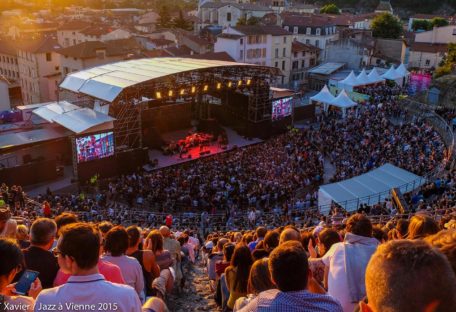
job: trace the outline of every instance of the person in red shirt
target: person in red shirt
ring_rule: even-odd
[[[121,284],[125,284],[120,268],[116,265],[106,261],[100,259],[98,263],[98,267],[99,273],[103,275],[107,281],[114,283]],[[54,287],[62,285],[66,283],[71,275],[64,273],[60,268],[54,281]]]
[[[51,209],[50,205],[48,201],[44,201],[43,204],[43,213],[44,217],[49,218],[51,218]]]
[[[173,216],[170,214],[166,216],[165,223],[168,228],[171,228],[173,220]]]

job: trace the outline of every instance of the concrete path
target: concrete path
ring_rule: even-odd
[[[336,172],[336,168],[330,161],[326,156],[324,159],[324,173],[323,177],[324,181],[325,184],[329,183],[330,179],[334,176]]]

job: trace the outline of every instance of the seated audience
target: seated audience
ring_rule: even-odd
[[[421,240],[396,240],[381,245],[373,255],[366,269],[366,287],[368,304],[361,302],[360,307],[362,312],[401,312],[405,311],[422,312],[452,312],[456,306],[456,278],[450,264],[444,255]]]
[[[341,306],[336,299],[328,295],[310,293],[307,289],[308,279],[310,277],[306,252],[299,241],[288,241],[281,244],[271,252],[269,259],[269,268],[272,282],[278,288],[264,291],[260,293],[246,306],[238,311],[243,312],[265,312],[272,311],[302,312],[311,311],[338,312],[343,311]]]
[[[13,281],[17,274],[21,272],[23,260],[23,255],[19,247],[13,240],[5,238],[0,238],[0,311],[8,311],[7,305],[9,305],[10,309],[16,305],[24,308],[22,309],[16,309],[23,311],[33,311],[34,305],[34,299],[42,289],[39,277],[32,284],[27,296],[17,295],[15,291]]]
[[[105,254],[102,258],[102,260],[112,263],[118,266],[122,272],[122,276],[128,286],[133,287],[141,298],[145,298],[144,293],[144,279],[141,266],[139,262],[135,258],[127,256],[126,252],[128,248],[129,238],[125,228],[121,226],[116,226],[108,231],[104,244],[104,248]]]
[[[57,247],[54,251],[58,258],[59,265],[63,272],[71,275],[67,283],[57,287],[44,290],[38,295],[35,305],[35,312],[42,311],[43,307],[61,304],[62,309],[59,311],[74,311],[82,305],[93,305],[96,310],[128,311],[135,312],[141,311],[141,303],[135,289],[129,286],[116,284],[106,281],[103,275],[99,274],[98,267],[100,244],[99,234],[93,226],[81,223],[76,223],[68,225],[61,229],[60,236]]]
[[[59,267],[56,259],[50,250],[54,242],[57,227],[54,220],[46,218],[39,218],[34,221],[30,229],[31,243],[29,248],[23,250],[26,269],[37,271],[40,273],[39,277],[41,281],[43,288],[44,289],[53,287],[54,280],[57,274]]]
[[[229,309],[233,309],[236,301],[239,298],[247,295],[247,284],[251,266],[253,262],[252,257],[250,251],[248,247],[243,245],[238,245],[235,249],[232,257],[230,266],[226,268],[225,272],[226,284],[230,294],[228,299],[227,306]]]

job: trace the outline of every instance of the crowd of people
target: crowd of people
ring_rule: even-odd
[[[168,296],[184,289],[194,265],[205,265],[208,284],[221,311],[373,311],[453,311],[456,304],[456,172],[452,169],[413,192],[403,196],[413,214],[401,215],[391,201],[370,206],[361,204],[357,212],[349,213],[334,204],[328,216],[321,215],[315,207],[318,200],[317,187],[324,182],[324,159],[331,161],[336,170],[329,181],[340,181],[389,163],[425,177],[441,165],[447,151],[439,134],[423,120],[408,115],[398,104],[401,88],[382,86],[363,90],[371,99],[341,120],[335,111],[320,115],[317,123],[303,129],[294,129],[261,143],[151,172],[139,172],[99,181],[95,187],[72,194],[54,194],[50,191],[30,200],[19,186],[0,185],[0,311],[40,311],[56,309],[60,311],[167,311]],[[39,275],[24,293],[16,291],[17,282],[32,271]]]
[[[259,226],[255,230],[215,231],[203,238],[192,231],[164,226],[157,228],[141,228],[135,225],[126,227],[108,222],[82,222],[77,215],[66,212],[53,218],[39,217],[28,227],[20,223],[13,235],[5,230],[12,218],[10,208],[0,207],[0,311],[8,311],[14,307],[15,311],[42,311],[60,305],[59,311],[167,311],[167,297],[177,290],[185,288],[189,272],[194,265],[204,265],[207,276],[208,284],[221,311],[453,311],[456,301],[456,207],[453,200],[453,206],[434,215],[426,209],[417,211],[411,218],[394,216],[380,221],[371,221],[365,211],[351,215],[334,214],[321,220],[316,226],[298,227],[290,223],[279,227]],[[38,278],[31,284],[26,296],[17,292],[15,286],[20,276],[28,270],[38,272]]]
[[[323,221],[316,227],[300,229],[291,225],[270,229],[260,226],[254,231],[211,233],[205,242],[203,256],[207,269],[207,275],[213,290],[215,299],[222,311],[252,312],[257,311],[329,311],[333,312],[372,311],[454,311],[456,303],[456,210],[443,213],[439,222],[425,213],[418,213],[410,219],[396,218],[384,223],[373,224],[365,214],[356,213],[337,225],[331,225]]]

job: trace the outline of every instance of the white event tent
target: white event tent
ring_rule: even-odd
[[[348,211],[353,211],[357,210],[360,204],[366,204],[371,205],[383,202],[390,197],[390,191],[394,188],[399,188],[402,193],[406,193],[412,191],[417,188],[426,183],[426,179],[391,164],[386,164],[369,172],[356,177],[339,182],[320,186],[318,194],[318,203],[320,212],[325,214],[329,213],[330,207],[332,202],[336,203]]]
[[[364,68],[359,75],[358,75],[356,79],[357,79],[358,83],[359,86],[371,84],[371,83],[365,70]]]
[[[404,64],[402,62],[401,65],[396,69],[396,73],[402,77],[407,77],[410,73],[406,68]]]
[[[398,74],[394,67],[394,65],[392,65],[388,71],[384,73],[381,77],[388,80],[392,80],[395,81],[402,78],[402,76]]]
[[[334,101],[336,99],[335,98],[331,93],[326,85],[325,85],[319,93],[311,97],[310,98],[311,101],[314,101],[319,102],[324,104],[324,108],[325,112],[328,108],[328,105]]]
[[[342,90],[338,96],[329,104],[331,105],[340,108],[342,111],[342,117],[345,117],[346,113],[346,109],[349,108],[353,107],[357,105],[357,103],[352,100],[351,99],[346,92],[344,88]]]
[[[352,91],[354,87],[359,85],[356,75],[355,76],[353,69],[348,76],[344,79],[339,82],[339,88],[341,88],[345,89],[349,91]]]
[[[379,74],[375,67],[370,71],[370,72],[368,75],[369,82],[372,83],[370,84],[383,82],[385,81]]]

